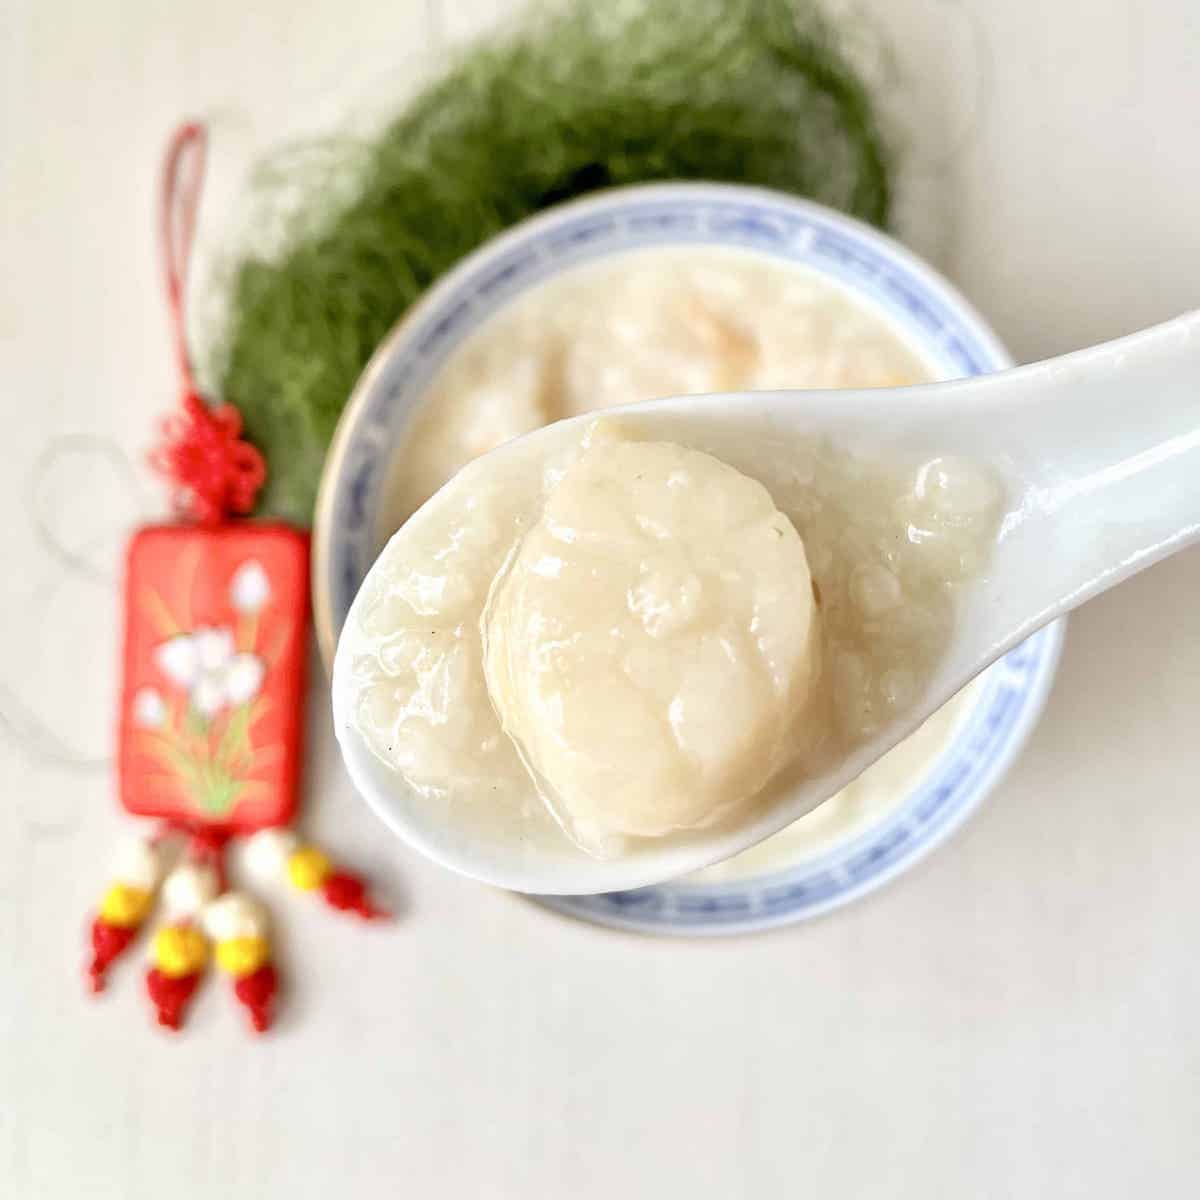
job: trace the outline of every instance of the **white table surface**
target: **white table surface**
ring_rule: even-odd
[[[355,800],[338,770],[320,688],[311,707],[310,827],[403,899],[401,922],[366,930],[293,899],[276,905],[290,989],[277,1032],[254,1042],[221,986],[200,994],[188,1032],[175,1040],[150,1027],[135,961],[96,1004],[81,994],[82,929],[122,830],[107,773],[45,766],[9,736],[36,715],[86,755],[107,754],[117,651],[113,586],[66,576],[40,549],[27,516],[29,473],[42,448],[65,433],[98,434],[137,456],[174,394],[151,227],[154,180],[167,131],[185,113],[213,121],[213,176],[203,218],[209,255],[232,223],[242,171],[255,153],[290,135],[374,117],[456,40],[510,6],[502,0],[355,0],[303,5],[291,0],[8,0],[0,9],[0,501],[0,1027],[0,1196],[49,1198],[422,1196],[453,1197],[1108,1197],[1193,1195],[1200,1177],[1200,732],[1200,554],[1161,565],[1077,614],[1050,709],[1022,762],[971,825],[917,870],[868,900],[803,928],[707,945],[645,940],[599,932],[442,873],[401,850]],[[1074,348],[1200,305],[1200,10],[1193,0],[909,0],[869,4],[896,34],[894,99],[911,138],[901,230],[966,290],[1021,359]],[[48,500],[52,517],[109,570],[135,507],[94,464],[73,496],[60,477]]]

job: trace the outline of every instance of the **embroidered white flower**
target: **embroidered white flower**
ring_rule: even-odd
[[[256,614],[263,608],[271,594],[270,583],[266,571],[258,560],[250,559],[240,565],[230,583],[230,599],[234,609],[246,614]]]
[[[257,655],[236,651],[232,630],[218,627],[200,627],[192,633],[175,635],[155,649],[155,663],[171,682],[188,693],[191,707],[204,717],[211,718],[226,707],[246,704],[260,692],[265,676],[265,664]]]
[[[198,666],[201,673],[218,671],[228,663],[234,653],[235,644],[233,633],[230,629],[214,627],[200,627],[193,635]]]
[[[157,729],[164,725],[167,715],[166,705],[160,693],[152,687],[144,687],[135,692],[132,709],[134,721],[140,728]]]
[[[200,676],[191,690],[190,697],[192,707],[204,717],[210,718],[216,715],[224,706],[226,698],[223,675],[217,671],[211,671]]]
[[[199,669],[196,642],[192,635],[182,634],[173,637],[157,646],[154,653],[155,663],[169,681],[185,690],[190,690],[196,680]]]
[[[265,668],[262,660],[251,654],[236,654],[230,661],[225,673],[225,691],[230,704],[237,705],[246,703],[257,695],[261,688],[265,674]]]

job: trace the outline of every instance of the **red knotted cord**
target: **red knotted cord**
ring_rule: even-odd
[[[169,316],[182,392],[182,411],[163,421],[163,445],[151,455],[152,464],[171,481],[174,505],[180,514],[205,524],[217,524],[229,515],[250,513],[267,471],[261,453],[241,438],[242,422],[239,412],[230,404],[210,405],[196,389],[186,335],[186,286],[206,157],[206,130],[198,123],[187,123],[178,129],[170,144],[164,170],[160,202],[160,232]]]

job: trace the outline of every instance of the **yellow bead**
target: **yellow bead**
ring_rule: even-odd
[[[166,925],[157,930],[154,937],[153,950],[155,964],[163,974],[173,978],[178,978],[196,973],[203,969],[207,959],[208,944],[200,930],[191,925]]]
[[[292,885],[302,890],[313,890],[321,886],[332,870],[332,865],[329,859],[318,847],[306,846],[297,850],[290,855],[287,861],[287,870],[289,879]]]
[[[222,970],[235,977],[240,977],[251,974],[264,964],[269,958],[269,945],[265,938],[258,937],[239,937],[218,942],[216,949],[216,960]]]
[[[119,883],[111,886],[104,895],[100,908],[100,915],[105,922],[112,925],[129,928],[140,924],[146,915],[150,906],[151,896],[146,890],[128,885]]]

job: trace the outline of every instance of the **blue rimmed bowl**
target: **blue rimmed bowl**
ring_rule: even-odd
[[[740,248],[815,271],[881,317],[936,377],[951,378],[999,370],[1011,364],[1005,349],[967,302],[930,267],[880,232],[822,206],[762,189],[716,184],[658,184],[615,189],[549,210],[483,245],[428,291],[381,344],[348,403],[327,458],[314,523],[313,594],[319,646],[328,667],[345,615],[366,572],[391,533],[390,486],[397,469],[398,450],[436,374],[451,355],[489,319],[534,287],[577,266],[647,248],[689,246]],[[750,931],[805,919],[862,895],[912,865],[966,819],[1014,760],[1040,713],[1053,679],[1063,632],[1061,621],[1036,634],[985,673],[942,751],[912,790],[867,827],[852,827],[835,843],[749,876],[723,881],[684,880],[610,895],[544,898],[547,907],[587,920],[642,932],[696,935]]]

